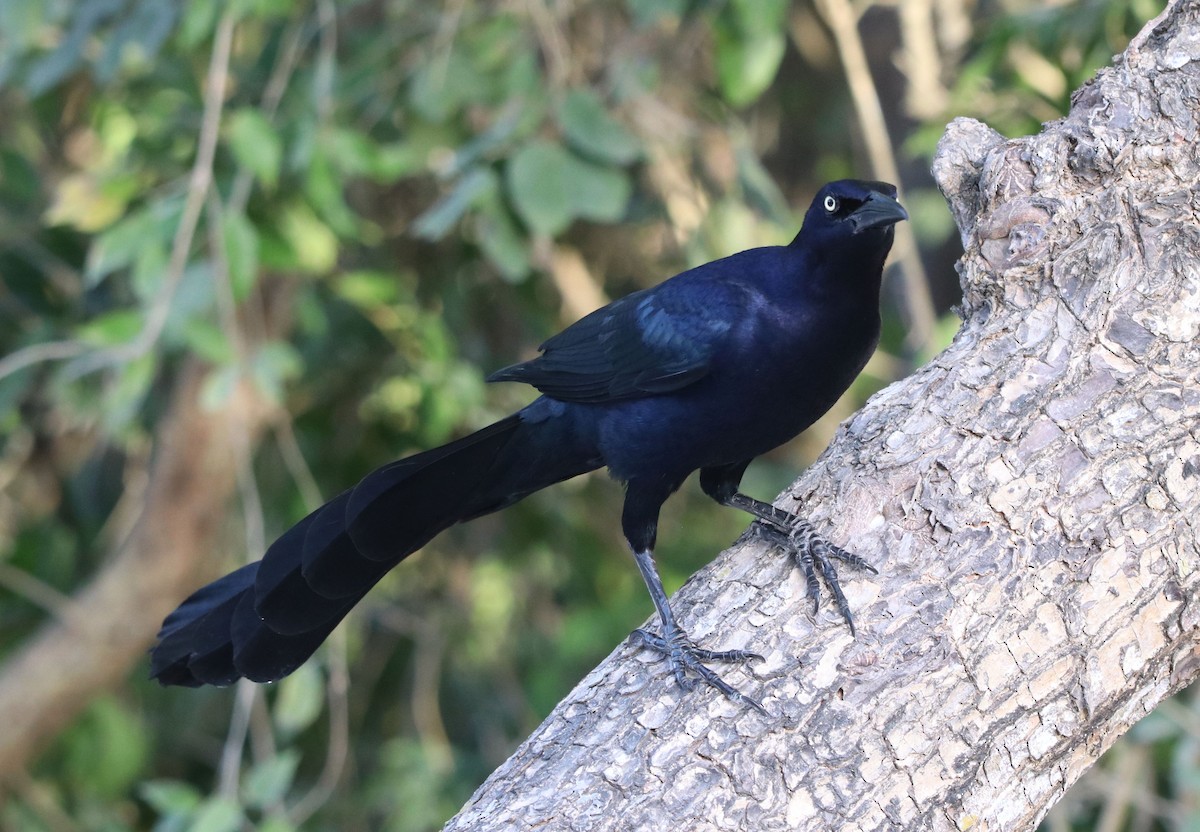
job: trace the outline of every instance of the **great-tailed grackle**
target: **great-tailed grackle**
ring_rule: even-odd
[[[751,459],[793,438],[828,410],[865,365],[880,338],[879,295],[883,264],[893,241],[893,225],[907,216],[889,183],[842,180],[820,189],[791,245],[749,250],[684,272],[652,288],[633,293],[584,317],[542,345],[539,357],[495,372],[488,380],[530,383],[544,395],[515,414],[453,443],[385,465],[296,524],[269,547],[262,558],[196,591],[165,620],[152,653],[152,675],[165,685],[229,684],[241,677],[264,683],[288,675],[307,659],[345,615],[388,570],[453,524],[499,510],[549,485],[604,466],[627,487],[621,525],[662,623],[659,635],[636,631],[643,644],[664,654],[680,686],[689,687],[688,669],[735,700],[762,708],[725,682],[703,663],[752,659],[746,651],[713,652],[696,647],[675,621],[652,557],[661,505],[697,469],[702,489],[718,502],[745,510],[793,538],[815,604],[820,570],[848,622],[850,616],[831,560],[865,563],[820,539],[803,520],[737,490]]]

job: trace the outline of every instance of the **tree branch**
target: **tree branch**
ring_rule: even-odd
[[[229,450],[233,431],[259,432],[268,412],[257,393],[244,384],[225,410],[214,412],[201,408],[198,395],[204,373],[195,361],[183,371],[169,414],[159,431],[146,504],[132,534],[101,573],[67,604],[63,612],[0,666],[0,766],[0,783],[23,771],[31,759],[101,690],[108,689],[121,680],[146,648],[160,621],[197,582],[206,563],[213,568],[218,564],[209,556],[235,483],[234,462]]]
[[[708,648],[749,648],[768,656],[749,676],[729,671],[728,680],[766,704],[768,719],[702,688],[683,693],[653,657],[624,644],[583,680],[447,826],[447,830],[802,829],[1028,830],[1122,732],[1200,672],[1200,391],[1200,5],[1176,0],[1114,64],[1076,94],[1071,114],[1034,137],[1010,141],[969,119],[950,124],[933,168],[963,233],[964,324],[951,347],[915,375],[884,390],[842,428],[830,449],[792,489],[816,525],[881,568],[880,576],[843,575],[860,633],[855,640],[827,606],[814,619],[789,560],[749,536],[694,577],[675,598],[682,624]]]

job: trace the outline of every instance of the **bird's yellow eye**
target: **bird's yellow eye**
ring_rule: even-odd
[[[839,202],[837,198],[831,195],[827,195],[824,199],[823,206],[827,213],[833,214],[838,210]]]

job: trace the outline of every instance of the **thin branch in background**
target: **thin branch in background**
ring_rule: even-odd
[[[244,678],[238,681],[236,688],[235,705],[231,716],[230,725],[220,758],[217,791],[220,796],[232,800],[236,800],[241,776],[242,757],[249,726],[250,716],[254,701],[258,693],[258,685]]]
[[[320,35],[314,83],[317,123],[323,125],[328,123],[334,111],[334,87],[336,63],[337,35],[337,23],[336,8],[331,0],[319,0],[317,7],[320,30]]]
[[[452,53],[453,44],[459,30],[466,3],[465,0],[450,0],[439,16],[432,47],[433,58],[431,74],[436,87],[442,87],[446,78]]]
[[[212,169],[218,139],[236,16],[234,12],[226,12],[219,20],[214,37],[213,48],[205,84],[204,106],[196,154],[189,180],[185,204],[173,242],[171,255],[162,285],[148,310],[145,324],[134,340],[119,346],[93,352],[75,370],[75,376],[82,376],[107,366],[131,361],[147,353],[157,342],[167,322],[175,294],[185,270],[193,239],[212,180]],[[92,345],[74,338],[60,341],[31,345],[0,360],[0,379],[34,364],[83,356],[92,351]]]
[[[1134,795],[1142,785],[1141,773],[1150,767],[1146,747],[1134,746],[1126,743],[1121,746],[1121,750],[1114,772],[1115,788],[1107,794],[1100,816],[1094,828],[1094,832],[1118,832],[1123,826],[1123,822],[1132,805]]]
[[[69,617],[71,605],[71,598],[60,591],[24,570],[16,567],[9,563],[0,561],[0,585],[53,616],[63,620]]]
[[[327,684],[327,697],[330,711],[329,740],[325,761],[320,776],[313,786],[287,813],[287,818],[294,827],[300,827],[322,806],[326,803],[335,790],[344,769],[350,745],[349,710],[349,680],[345,629],[339,626],[332,634],[326,646],[326,654],[328,658],[329,676]]]
[[[899,171],[876,88],[872,78],[864,47],[858,29],[858,17],[849,0],[816,0],[817,9],[834,35],[874,175],[878,178],[900,185]],[[895,255],[900,264],[904,282],[909,327],[908,344],[915,352],[930,341],[937,318],[928,283],[910,223],[897,225]],[[796,39],[794,28],[797,18],[791,18],[793,29],[792,38]]]
[[[905,109],[913,118],[924,121],[935,117],[944,111],[947,104],[948,92],[942,81],[943,69],[934,26],[934,0],[906,0],[896,5],[902,44],[898,63],[906,78]]]
[[[82,828],[65,810],[59,803],[59,799],[55,794],[57,790],[41,783],[31,777],[28,772],[23,771],[14,776],[11,782],[14,792],[21,797],[26,806],[34,812],[49,832],[80,832]]]
[[[269,122],[273,121],[297,64],[304,37],[303,19],[297,19],[290,23],[281,40],[282,45],[260,101],[259,111]],[[239,165],[226,204],[228,212],[239,213],[244,212],[253,186],[254,174],[246,166]]]
[[[92,347],[85,342],[76,340],[62,340],[58,341],[33,344],[16,351],[0,360],[0,379],[3,379],[30,366],[44,362],[74,358],[89,351]]]
[[[269,716],[262,705],[259,687],[243,679],[239,684],[236,703],[222,756],[219,777],[219,792],[226,797],[234,796],[240,777],[242,756],[247,735],[253,729],[255,758],[260,761],[274,755],[275,747]],[[224,237],[223,208],[217,193],[210,190],[207,197],[207,220],[208,242],[218,314],[223,332],[234,351],[239,384],[250,383],[248,342],[238,319],[237,306],[231,281]],[[231,427],[230,436],[245,530],[245,556],[248,561],[265,548],[265,522],[261,496],[253,470],[252,443],[247,425],[240,420]],[[282,811],[282,805],[272,808],[272,814]]]
[[[437,697],[445,646],[443,633],[424,619],[396,606],[389,606],[378,611],[377,620],[385,627],[412,640],[415,648],[413,690],[411,702],[414,724],[422,750],[434,770],[443,773],[453,770],[454,762],[450,742]]]
[[[110,365],[134,360],[147,353],[158,341],[169,317],[175,295],[186,268],[195,234],[213,178],[213,166],[218,141],[228,77],[229,64],[237,16],[236,12],[228,11],[219,20],[214,34],[213,49],[205,83],[203,111],[195,158],[189,179],[183,211],[173,241],[171,253],[163,283],[148,309],[145,324],[133,341],[112,348],[98,351],[87,357],[75,371],[75,376],[81,376]]]
[[[936,25],[935,30],[942,55],[947,56],[956,62],[966,48],[972,36],[973,24],[966,3],[961,0],[935,0]]]
[[[225,254],[221,203],[214,193],[209,200],[209,230],[211,257],[218,313],[224,333],[234,349],[240,383],[250,383],[249,350],[246,337],[238,322],[237,309]],[[233,431],[233,450],[236,461],[238,482],[244,514],[246,552],[248,558],[264,550],[266,545],[265,524],[261,496],[253,470],[251,439],[243,424]]]
[[[542,54],[546,63],[548,79],[552,88],[561,91],[569,83],[571,60],[569,46],[560,28],[559,23],[552,11],[548,8],[544,0],[526,0],[526,8],[536,30]]]
[[[290,418],[282,418],[275,426],[276,442],[285,466],[300,492],[306,507],[311,512],[321,505],[324,501],[321,491],[299,445],[293,422]]]
[[[553,245],[546,266],[562,301],[559,317],[567,324],[579,319],[606,304],[609,300],[600,281],[594,275],[577,249],[563,244]]]
[[[445,636],[433,627],[423,626],[416,642],[413,675],[413,687],[411,705],[415,727],[423,750],[432,770],[439,774],[446,774],[454,770],[454,758],[438,697],[442,675],[443,660],[445,653]]]

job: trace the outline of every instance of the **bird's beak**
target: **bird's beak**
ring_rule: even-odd
[[[853,212],[849,218],[853,228],[853,233],[857,234],[863,231],[879,227],[890,226],[900,221],[908,219],[908,214],[898,201],[886,195],[876,191],[872,191],[864,203]]]

